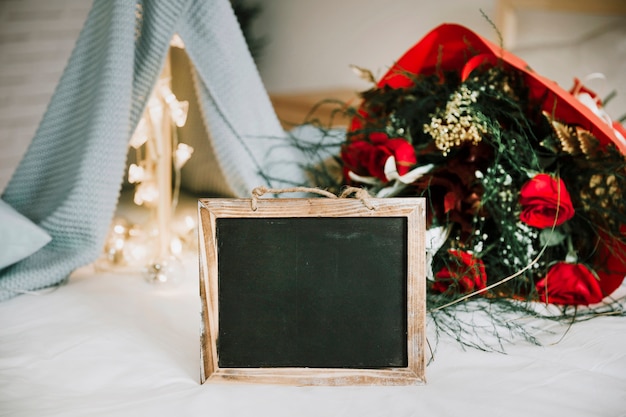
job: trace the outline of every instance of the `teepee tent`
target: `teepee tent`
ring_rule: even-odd
[[[74,269],[92,262],[98,257],[116,207],[124,175],[129,140],[142,114],[151,91],[163,67],[172,37],[177,33],[182,39],[192,67],[192,77],[203,121],[209,134],[210,147],[214,156],[212,169],[224,178],[226,188],[235,196],[245,196],[257,185],[282,186],[280,178],[304,184],[295,149],[280,142],[286,135],[276,116],[228,0],[95,0],[69,61],[31,144],[2,195],[2,200],[51,236],[51,241],[33,254],[0,270],[0,301],[24,292],[47,287],[65,280]]]

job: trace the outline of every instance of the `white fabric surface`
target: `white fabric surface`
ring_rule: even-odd
[[[570,416],[626,416],[626,318],[604,317],[575,324],[559,343],[553,344],[566,333],[567,326],[550,324],[553,333],[542,336],[544,347],[521,342],[507,347],[507,354],[462,349],[455,341],[440,340],[427,371],[427,384],[423,386],[399,387],[311,387],[200,384],[198,272],[195,255],[185,260],[186,278],[178,287],[171,289],[155,287],[143,280],[140,275],[99,272],[88,266],[76,271],[66,285],[42,295],[25,295],[0,303],[0,416],[153,416],[299,416]]]

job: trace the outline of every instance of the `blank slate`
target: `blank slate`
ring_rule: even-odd
[[[259,199],[253,211],[250,199],[203,199],[199,201],[200,236],[200,292],[202,300],[202,382],[247,382],[304,385],[405,385],[424,383],[425,298],[424,236],[425,232],[424,203],[421,198],[369,199],[370,209],[360,200],[340,198],[283,199]]]

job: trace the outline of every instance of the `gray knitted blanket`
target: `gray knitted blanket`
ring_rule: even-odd
[[[65,280],[72,271],[95,260],[99,255],[117,204],[124,174],[129,139],[143,111],[151,91],[162,69],[173,33],[179,33],[195,69],[194,79],[204,121],[210,132],[211,144],[222,174],[235,195],[245,196],[256,185],[281,186],[268,178],[288,178],[297,182],[304,182],[293,161],[298,158],[291,147],[276,145],[285,134],[277,119],[228,0],[95,0],[66,68],[31,144],[2,196],[7,203],[52,235],[51,242],[31,256],[0,271],[0,301],[27,291],[49,287]]]

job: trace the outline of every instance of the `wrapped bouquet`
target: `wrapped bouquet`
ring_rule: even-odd
[[[434,29],[404,55],[373,88],[362,93],[362,102],[355,112],[340,152],[344,183],[366,187],[371,194],[381,197],[422,196],[427,198],[429,235],[430,292],[450,301],[472,295],[488,298],[539,301],[562,306],[596,304],[617,290],[626,275],[626,175],[626,129],[608,117],[598,96],[577,80],[569,92],[531,70],[525,62],[460,25],[445,24]]]

